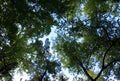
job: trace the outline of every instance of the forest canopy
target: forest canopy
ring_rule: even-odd
[[[111,80],[111,75],[115,79],[120,81],[120,22],[120,4],[119,0],[51,0],[1,0],[0,3],[0,79],[7,81],[12,81],[13,79],[14,70],[18,67],[20,72],[27,72],[30,76],[30,81],[51,81],[52,78],[59,77],[58,80],[67,81],[64,75],[59,76],[61,68],[68,68],[73,74],[77,73],[86,77],[83,78],[76,77],[76,80],[101,81]],[[39,40],[43,37],[50,34],[52,26],[55,26],[57,36],[53,42],[53,49],[57,55],[57,59],[53,58],[53,54],[50,53],[50,42],[48,38],[44,41]]]

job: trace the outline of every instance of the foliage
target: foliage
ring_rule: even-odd
[[[81,72],[85,74],[88,78],[88,80],[95,81],[97,81],[100,76],[105,77],[102,79],[106,79],[107,81],[107,77],[114,76],[119,77],[119,75],[116,75],[116,70],[119,71],[118,69],[120,60],[119,57],[119,53],[120,34],[119,10],[120,6],[119,7],[119,2],[109,1],[101,0],[103,1],[97,0],[86,0],[85,2],[81,3],[83,5],[82,12],[85,14],[80,14],[75,16],[74,18],[70,20],[66,18],[64,18],[62,26],[60,26],[57,30],[58,37],[56,38],[55,47],[56,47],[55,51],[62,56],[60,57],[61,61],[64,65],[66,67],[70,68],[70,70],[80,73]],[[96,74],[96,77],[93,77],[87,70],[91,71],[92,74]],[[116,79],[119,80],[119,78]],[[99,71],[94,71],[97,70]]]
[[[44,35],[48,35],[51,31],[51,27],[54,25],[57,25],[57,21],[54,18],[55,15],[58,18],[65,14],[68,9],[70,9],[70,7],[66,6],[70,4],[70,1],[62,1],[56,0],[52,1],[48,0],[44,1],[45,0],[0,0],[0,66],[0,75],[2,80],[4,77],[5,76],[7,78],[5,75],[9,75],[11,80],[11,78],[13,73],[12,69],[13,70],[16,68],[20,68],[22,72],[23,71],[36,71],[30,69],[34,69],[36,68],[31,68],[33,63],[36,59],[41,60],[43,61],[41,61],[40,65],[37,62],[36,64],[44,69],[44,71],[46,67],[50,73],[55,73],[56,71],[56,70],[46,66],[46,65],[41,66],[43,64],[44,64],[44,62],[50,65],[50,67],[52,63],[54,68],[55,67],[60,65],[55,61],[49,61],[43,54],[45,53],[39,53],[38,50],[40,51],[40,50],[35,42],[32,41],[34,41],[44,36]],[[44,60],[41,59],[47,59],[45,60]],[[35,56],[40,56],[38,57]]]
[[[49,51],[50,48],[45,49],[47,48],[46,47],[47,45],[46,44],[48,44],[48,47],[50,46],[49,45],[50,44],[46,43],[45,43],[44,47],[42,41],[36,40],[36,42],[34,43],[30,43],[34,46],[31,47],[35,50],[34,51],[28,54],[24,57],[28,57],[24,59],[28,60],[26,61],[30,61],[25,65],[24,63],[22,64],[23,68],[27,69],[28,70],[27,73],[29,73],[31,77],[31,81],[42,81],[43,79],[46,80],[50,80],[50,73],[51,75],[51,76],[57,74],[57,71],[58,73],[61,69],[59,61],[53,59],[52,55]],[[46,40],[48,40],[47,38]],[[32,67],[34,68],[31,68]]]
[[[31,80],[36,81],[42,81],[43,79],[47,81],[50,80],[50,76],[56,75],[60,70],[61,66],[59,65],[63,62],[64,67],[67,67],[74,72],[83,73],[87,76],[89,80],[96,80],[102,77],[105,79],[111,75],[115,75],[119,81],[119,60],[120,54],[119,56],[120,50],[119,52],[120,46],[119,48],[120,40],[120,23],[119,15],[120,10],[119,0],[63,0],[7,0],[1,0],[0,3],[0,66],[0,78],[1,80],[5,79],[7,81],[12,80],[13,69],[19,68],[21,72],[24,71],[31,75]],[[55,43],[55,49],[59,56],[61,63],[57,60],[54,60],[52,56],[49,51],[49,46],[45,42],[45,47],[39,39],[46,35],[48,35],[51,31],[51,27],[55,25],[57,26],[57,32],[58,36]],[[96,74],[96,77],[91,76],[88,71],[91,71],[92,74]],[[93,67],[98,67],[99,71],[95,72]]]

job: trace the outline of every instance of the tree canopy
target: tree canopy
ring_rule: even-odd
[[[55,43],[56,49],[56,50],[60,55],[61,61],[65,66],[66,67],[70,68],[73,71],[84,74],[87,76],[88,80],[93,81],[102,81],[110,79],[111,76],[115,76],[116,79],[119,80],[119,66],[120,59],[119,58],[120,50],[119,52],[120,36],[120,16],[119,12],[120,5],[119,7],[119,2],[115,1],[93,0],[86,0],[85,2],[81,3],[80,9],[81,7],[81,13],[77,12],[76,16],[72,19],[64,18],[62,26],[59,27],[57,32],[58,36],[56,40],[56,45]]]
[[[1,0],[0,3],[0,66],[0,79],[7,81],[12,81],[13,74],[15,69],[19,67],[19,71],[24,71],[31,75],[30,81],[42,81],[43,79],[46,81],[50,81],[52,77],[61,71],[62,66],[68,69],[74,73],[82,74],[87,77],[86,80],[95,81],[102,81],[110,79],[111,76],[114,76],[115,79],[120,80],[120,46],[119,48],[120,42],[120,4],[119,0],[51,0]],[[49,51],[50,47],[50,43],[49,38],[42,42],[40,39],[51,32],[51,27],[56,25],[56,30],[57,36],[53,43],[54,43],[53,49],[57,54],[58,60],[54,59]],[[63,77],[60,77],[61,81],[68,80]]]
[[[5,77],[9,77],[5,79],[8,80],[10,76],[10,79],[13,72],[11,71],[18,67],[21,69],[28,72],[33,71],[35,72],[35,70],[31,70],[34,69],[35,69],[33,64],[37,64],[36,68],[36,72],[38,68],[44,68],[43,73],[44,75],[44,69],[46,73],[55,73],[54,67],[60,64],[56,62],[58,61],[50,61],[47,59],[48,58],[42,55],[46,53],[42,53],[41,51],[37,41],[45,35],[47,35],[51,32],[51,28],[52,26],[57,24],[56,20],[55,20],[54,16],[57,16],[58,18],[66,13],[66,9],[67,10],[70,8],[65,4],[70,4],[71,1],[63,1],[55,0],[51,2],[50,0],[45,1],[43,0],[1,0],[0,3],[0,65],[1,63],[0,70],[0,75],[2,80],[4,76]],[[39,60],[43,60],[38,65],[38,61],[37,63],[35,62]],[[49,71],[47,72],[46,71],[47,68],[49,68]],[[37,67],[41,65],[43,65],[41,67],[37,68]],[[37,76],[40,77],[42,73]],[[51,70],[50,71],[50,66],[51,66]]]

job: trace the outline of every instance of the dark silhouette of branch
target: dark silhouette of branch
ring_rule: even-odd
[[[120,61],[120,59],[116,59],[114,60],[109,63],[104,67],[105,69],[111,65],[112,64],[118,61]]]
[[[104,67],[105,63],[105,59],[107,54],[110,50],[112,48],[113,44],[111,44],[109,48],[105,51],[102,62],[102,67]]]
[[[60,81],[64,81],[63,74],[61,78],[62,80]]]
[[[95,81],[94,80],[88,73],[82,62],[74,55],[73,58],[75,58],[79,65],[83,70],[84,72],[91,81]]]
[[[102,67],[96,78],[94,79],[95,81],[99,78],[103,71],[105,69],[110,65],[112,64],[109,64],[105,66],[105,59],[107,54],[110,50],[112,48],[113,44],[111,44],[109,48],[105,51],[102,62]],[[113,62],[112,61],[112,63],[113,63]]]
[[[118,19],[117,22],[120,27],[120,19]]]
[[[45,70],[45,71],[40,78],[39,81],[43,81],[43,79],[47,72],[47,70]]]
[[[82,68],[85,73],[91,81],[95,80],[88,74],[88,73],[86,69],[83,64],[84,63],[79,62],[79,64]]]
[[[109,41],[111,41],[111,38],[110,38],[108,33],[106,29],[102,26],[103,29]]]
[[[117,60],[114,60],[109,63],[101,69],[101,70],[97,76],[94,80],[95,81],[98,79],[103,71],[104,70],[114,63],[118,61],[120,61],[120,59],[115,59]]]

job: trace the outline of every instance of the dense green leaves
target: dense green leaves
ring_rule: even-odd
[[[110,75],[114,76],[116,72],[112,69],[116,69],[114,68],[119,67],[118,64],[120,60],[119,57],[119,51],[116,51],[119,49],[119,45],[118,45],[120,38],[120,30],[119,25],[120,27],[118,12],[119,12],[119,8],[118,3],[114,3],[110,1],[90,0],[86,0],[85,4],[83,1],[83,8],[82,10],[84,14],[82,15],[81,13],[78,18],[78,14],[73,20],[69,21],[66,18],[64,21],[61,28],[58,28],[57,30],[58,38],[57,36],[55,47],[56,45],[56,50],[61,56],[61,62],[67,67],[69,67],[73,69],[73,71],[80,72],[78,71],[85,73],[89,80],[94,80],[96,81],[100,76],[104,76],[107,81],[106,77],[109,77]],[[94,77],[87,72],[87,70],[91,70],[94,75],[94,71],[96,75],[96,77]],[[113,14],[115,11],[117,14],[118,15]],[[87,16],[83,18],[82,19],[83,16]],[[100,71],[95,71],[95,70],[99,70]],[[117,5],[117,9],[116,7]],[[117,63],[117,67],[116,65]]]
[[[68,68],[73,72],[82,73],[88,77],[88,80],[99,80],[103,79],[108,80],[106,78],[114,75],[119,81],[119,75],[120,49],[119,45],[120,43],[120,20],[119,15],[120,10],[119,0],[62,0],[8,0],[1,0],[0,3],[0,66],[0,75],[2,80],[5,76],[5,81],[11,80],[12,74],[14,69],[18,68],[22,71],[26,71],[31,77],[30,79],[34,81],[40,81],[44,80],[48,81],[51,79],[50,76],[55,76],[61,69],[61,65]],[[39,39],[51,32],[51,26],[58,26],[56,29],[57,37],[53,48],[57,52],[59,60],[55,60],[52,56],[55,56],[50,53],[48,47],[46,50],[46,42],[45,44]]]
[[[50,61],[43,55],[46,53],[40,52],[39,46],[34,42],[34,41],[44,36],[44,35],[48,35],[51,31],[51,27],[54,25],[57,25],[53,15],[54,14],[60,17],[63,13],[64,15],[66,11],[69,7],[68,7],[65,5],[70,3],[69,2],[68,0],[66,4],[66,1],[63,1],[55,0],[51,2],[50,0],[45,1],[43,0],[2,0],[4,1],[0,1],[0,66],[0,75],[3,79],[3,77],[6,73],[10,75],[13,73],[10,71],[16,69],[14,68],[19,68],[24,71],[30,72],[31,71],[37,71],[39,74],[39,76],[43,74],[39,72],[39,68],[43,67],[42,68],[43,71],[47,69],[48,72],[52,74],[53,72],[53,74],[58,70],[56,66],[58,66],[59,68],[60,64],[56,61]],[[38,68],[34,68],[32,64],[36,64]],[[50,68],[50,67],[52,63],[53,67]],[[40,63],[38,62],[40,59]],[[49,63],[49,67],[47,66]],[[37,63],[34,62],[38,61],[37,62]],[[54,69],[55,67],[56,69],[56,70]]]

